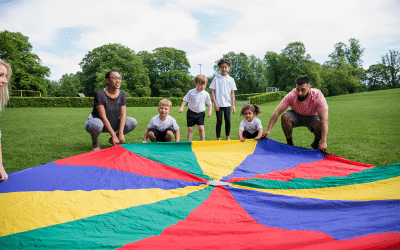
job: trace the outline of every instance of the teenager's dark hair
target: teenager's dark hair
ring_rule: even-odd
[[[109,77],[112,72],[116,72],[121,73],[117,70],[115,69],[114,69],[110,70],[110,71],[106,73],[105,78],[105,79],[109,78]]]
[[[218,65],[219,68],[222,64],[224,64],[225,63],[229,65],[227,66],[231,66],[231,62],[230,59],[224,58],[222,59],[220,59],[217,65]]]
[[[244,112],[249,109],[250,110],[257,116],[258,114],[262,113],[262,112],[259,106],[257,105],[244,105],[241,111],[241,115],[244,115]]]
[[[299,77],[296,81],[296,85],[310,84],[310,81],[308,77]]]

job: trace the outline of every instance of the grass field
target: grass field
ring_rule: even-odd
[[[387,90],[332,97],[328,97],[329,117],[328,153],[337,155],[350,160],[381,166],[400,162],[400,133],[399,129],[400,115],[400,89]],[[6,108],[0,115],[0,127],[2,134],[1,142],[4,166],[7,172],[12,172],[50,162],[59,159],[91,151],[91,142],[90,135],[84,130],[84,124],[92,109],[86,108]],[[150,119],[157,114],[157,106],[148,108],[127,108],[127,115],[136,118],[139,126],[132,132],[126,136],[127,143],[141,143],[143,139],[143,134]],[[310,148],[310,144],[313,140],[313,135],[305,128],[295,128],[293,134],[293,139],[296,146]],[[173,107],[170,115],[176,119],[180,127],[181,140],[187,140],[186,113],[178,114],[179,107]],[[268,125],[269,119],[279,102],[277,101],[260,106],[263,112],[259,116],[265,129]],[[216,140],[215,132],[216,116],[213,110],[213,116],[205,121],[206,140]],[[239,115],[241,107],[237,106],[237,113],[231,116],[232,124],[231,139],[238,140],[237,133],[240,121],[244,118]],[[281,127],[279,119],[273,129],[269,138],[286,143]],[[112,146],[108,143],[109,135],[104,133],[100,137],[100,146],[104,148]],[[193,140],[200,140],[196,127]],[[224,127],[221,134],[224,135]]]

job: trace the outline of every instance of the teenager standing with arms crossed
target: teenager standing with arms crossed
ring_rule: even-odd
[[[212,99],[216,113],[217,118],[216,131],[217,140],[220,140],[222,123],[222,116],[224,116],[225,124],[225,130],[226,140],[231,140],[229,139],[231,127],[230,115],[231,107],[233,115],[235,112],[235,98],[234,91],[237,90],[235,82],[233,78],[228,75],[230,68],[231,63],[229,59],[224,58],[219,61],[217,65],[221,73],[215,76],[210,86],[212,97]]]

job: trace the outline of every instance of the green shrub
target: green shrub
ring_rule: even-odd
[[[264,103],[273,101],[280,100],[286,95],[286,92],[282,91],[278,91],[280,92],[274,92],[266,93],[264,94],[251,97],[249,97],[250,103],[254,105],[255,104],[259,105]]]
[[[94,99],[93,97],[44,97],[40,98],[36,97],[11,97],[10,102],[6,107],[13,107],[17,108],[26,107],[79,107],[93,107],[93,103]],[[127,107],[154,107],[158,106],[160,100],[164,99],[164,97],[139,97],[141,98],[133,97],[127,97]],[[167,98],[172,102],[173,106],[180,106],[184,98],[178,97]]]
[[[43,98],[35,97],[10,97],[10,103],[6,106],[11,107],[17,107],[15,108],[24,107],[93,107],[93,97],[82,97],[84,98],[78,97],[41,97]]]
[[[248,100],[250,96],[251,97],[258,95],[261,95],[265,93],[251,93],[249,94],[241,94],[235,95],[235,99],[238,100]]]

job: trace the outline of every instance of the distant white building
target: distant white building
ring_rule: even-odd
[[[267,87],[266,90],[266,92],[279,92],[279,88],[273,87]]]

